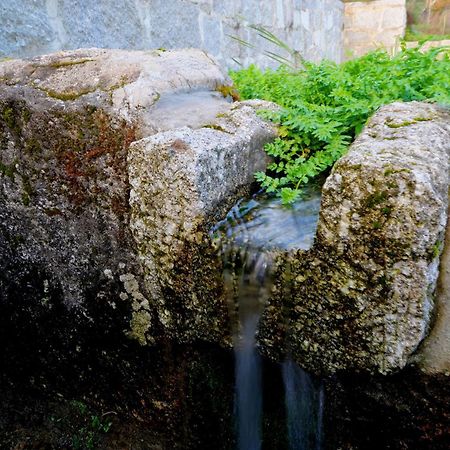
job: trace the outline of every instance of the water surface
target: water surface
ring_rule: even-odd
[[[212,231],[214,239],[219,243],[224,263],[224,276],[231,316],[237,318],[234,337],[235,359],[235,409],[238,446],[239,450],[260,450],[262,446],[262,411],[263,395],[261,357],[257,348],[257,333],[259,321],[265,304],[270,294],[273,283],[272,276],[272,264],[277,250],[308,249],[313,243],[317,225],[320,206],[320,185],[310,185],[305,188],[302,199],[291,206],[282,205],[280,199],[266,195],[256,195],[249,199],[241,199]],[[283,364],[283,377],[285,388],[287,415],[287,430],[291,450],[320,450],[322,437],[321,422],[323,398],[314,386],[309,375],[289,360]]]

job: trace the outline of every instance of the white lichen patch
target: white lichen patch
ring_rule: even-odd
[[[140,291],[138,282],[133,274],[128,273],[126,274],[120,275],[119,279],[123,282],[125,291],[131,296],[131,298],[139,302],[147,301],[143,295]]]
[[[151,314],[149,302],[140,291],[138,282],[134,274],[128,273],[120,275],[119,279],[123,284],[125,292],[120,292],[119,297],[123,300],[131,301],[132,313],[132,318],[130,322],[130,331],[127,333],[129,337],[137,340],[142,345],[147,345],[152,344],[155,340],[147,333],[151,326]]]
[[[113,274],[111,269],[105,269],[103,272],[106,278],[110,279],[108,280],[113,280],[114,278]]]
[[[149,312],[144,310],[133,311],[131,322],[130,320],[131,330],[127,333],[130,338],[135,339],[142,345],[148,345],[153,343],[153,340],[147,333],[151,326],[151,316]]]

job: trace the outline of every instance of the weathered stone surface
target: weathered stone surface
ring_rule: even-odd
[[[434,316],[428,337],[425,339],[414,358],[414,360],[424,372],[431,374],[441,374],[450,375],[450,226],[447,224],[446,234],[444,244],[444,248],[441,256],[440,271],[439,275],[435,302],[436,304]]]
[[[324,186],[316,241],[311,251],[288,254],[286,265],[280,270],[277,289],[267,310],[260,337],[263,346],[281,346],[309,370],[328,373],[344,369],[354,369],[385,373],[403,368],[426,334],[434,303],[433,298],[447,217],[450,121],[448,112],[430,104],[415,103],[396,103],[382,108],[369,122],[348,153],[335,166]],[[280,298],[284,298],[284,309],[280,307]],[[284,333],[285,343],[280,344]]]
[[[131,191],[130,195],[131,215],[130,225],[144,270],[145,285],[160,321],[170,335],[182,340],[208,336],[212,341],[229,342],[231,338],[226,301],[223,290],[221,262],[208,234],[210,228],[232,205],[235,199],[246,194],[255,170],[264,170],[268,160],[261,150],[263,145],[275,136],[273,128],[256,117],[253,108],[270,107],[268,103],[251,101],[235,104],[228,113],[221,115],[211,127],[194,130],[187,127],[154,135],[133,144],[130,149],[128,162]],[[138,309],[134,315],[142,314]]]
[[[0,78],[5,92],[10,92],[12,97],[17,96],[18,89],[22,89],[30,103],[41,102],[40,98],[49,99],[56,105],[62,105],[66,101],[69,106],[88,105],[102,108],[125,120],[138,123],[140,137],[165,129],[164,123],[152,116],[159,114],[158,101],[171,95],[194,91],[213,92],[222,86],[230,84],[230,80],[219,66],[205,53],[199,50],[191,49],[180,51],[137,51],[85,49],[66,52],[60,52],[27,60],[14,60],[3,62],[0,66]],[[204,109],[212,104],[222,108],[226,102],[220,95],[201,98]],[[190,117],[191,113],[189,102],[185,100],[184,107],[176,112],[179,117]],[[175,102],[171,103],[172,110],[176,108]],[[151,126],[156,119],[158,125]],[[201,123],[193,123],[193,127]]]
[[[47,13],[45,0],[38,0],[31,2],[24,0],[18,0],[14,2],[0,1],[0,7],[1,13],[0,40],[2,47],[0,50],[0,58],[9,55],[14,55],[29,56],[39,53],[43,48],[47,51],[51,50],[52,42],[57,38],[57,34],[52,27],[51,21]]]
[[[80,320],[92,320],[91,308],[107,311],[103,315],[123,324],[123,330],[145,344],[168,328],[150,301],[155,300],[147,274],[150,243],[141,241],[139,233],[151,235],[157,251],[167,250],[174,274],[192,270],[198,261],[191,261],[202,249],[200,232],[231,202],[251,184],[254,170],[263,168],[265,158],[261,145],[275,136],[275,131],[256,116],[257,103],[235,107],[214,90],[229,84],[228,78],[208,55],[198,50],[174,52],[135,52],[89,49],[54,54],[27,60],[8,61],[0,64],[0,301],[3,306],[20,299],[26,284],[29,307],[50,308],[61,304],[77,313]],[[172,296],[169,311],[186,311],[183,319],[194,327],[197,311],[184,289]],[[171,135],[161,134],[153,138],[162,145],[136,144],[130,153],[131,142],[184,123],[192,128],[183,128]],[[207,336],[222,310],[218,309],[200,320],[202,329],[191,330],[194,336]],[[172,249],[183,249],[179,259],[162,245],[171,229],[179,240]],[[170,204],[187,207],[174,223]],[[142,212],[136,192],[147,193],[153,198],[142,198]],[[138,148],[145,148],[145,161],[138,159]],[[188,247],[192,239],[199,244],[194,248]],[[203,125],[214,128],[193,131]],[[158,193],[162,186],[168,188],[167,193]],[[170,148],[180,155],[172,158]],[[100,319],[98,326],[109,326]],[[220,303],[220,297],[209,300]],[[226,334],[225,325],[219,332]],[[188,233],[191,223],[193,234]]]
[[[199,51],[173,52],[128,52],[91,49],[60,53],[25,61],[10,61],[0,64],[0,182],[0,265],[0,303],[12,306],[27,288],[27,301],[43,310],[62,304],[82,320],[91,320],[93,308],[123,326],[123,330],[143,344],[151,344],[162,335],[184,342],[200,339],[228,344],[231,336],[219,260],[207,232],[219,220],[238,197],[247,193],[255,171],[263,169],[267,159],[261,147],[275,136],[275,130],[257,117],[255,110],[275,106],[257,101],[231,104],[213,90],[228,91],[228,79],[208,56]],[[386,373],[403,367],[426,334],[433,308],[433,296],[447,215],[449,113],[431,104],[399,103],[380,109],[343,159],[337,163],[324,187],[321,215],[315,244],[311,250],[279,254],[277,285],[264,315],[260,336],[261,348],[273,356],[289,353],[302,365],[318,373],[349,369]]]
[[[405,34],[407,14],[405,0],[375,0],[371,1],[345,1],[344,16],[344,26],[343,37],[345,57],[348,58],[361,56],[366,53],[375,49],[382,48],[391,53],[395,51],[399,48],[400,40]]]

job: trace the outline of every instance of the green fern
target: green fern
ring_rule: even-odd
[[[267,192],[276,192],[285,203],[291,203],[299,198],[302,185],[331,167],[346,151],[353,139],[360,133],[368,118],[382,105],[396,101],[429,100],[450,105],[450,48],[434,48],[424,53],[418,48],[407,49],[404,45],[402,50],[393,57],[380,50],[339,65],[328,61],[316,64],[301,60],[302,68],[297,70],[291,65],[283,64],[276,70],[262,71],[254,66],[230,73],[242,99],[258,98],[278,103],[283,108],[276,112],[265,112],[264,116],[279,125],[279,138],[265,147],[266,152],[274,159],[268,167],[267,173],[256,173],[255,178]],[[271,36],[266,36],[271,42],[276,43]]]

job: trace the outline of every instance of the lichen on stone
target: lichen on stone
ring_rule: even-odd
[[[279,355],[279,349],[274,348],[274,342],[284,341],[283,345],[302,366],[319,373],[331,373],[341,370],[361,370],[378,373],[389,373],[403,368],[428,332],[434,302],[433,295],[438,272],[437,263],[447,218],[450,142],[450,119],[447,111],[434,105],[413,103],[394,103],[381,108],[369,121],[346,155],[338,161],[324,185],[320,217],[315,244],[310,251],[293,254],[286,258],[284,270],[290,273],[290,289],[284,288],[281,280],[276,282],[276,292],[270,301],[273,307],[265,310],[260,332],[261,348],[268,354]],[[277,308],[284,310],[284,319],[270,317]],[[287,330],[279,325],[280,320],[288,323]],[[418,116],[432,120],[415,120]],[[387,124],[402,125],[391,128]]]

